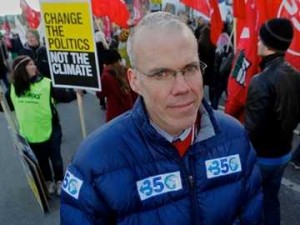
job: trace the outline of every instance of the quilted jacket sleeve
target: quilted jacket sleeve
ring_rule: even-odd
[[[249,151],[247,158],[247,162],[246,167],[248,168],[247,173],[244,180],[244,191],[243,206],[241,210],[240,217],[240,225],[258,225],[262,224],[263,216],[263,203],[262,182],[259,168],[256,163],[256,159],[255,152],[251,145]]]
[[[71,165],[66,172],[62,188],[61,199],[61,204],[60,215],[61,225],[111,225],[115,224],[113,215],[112,214],[105,202],[99,195],[94,188],[89,178],[83,176],[75,166]]]

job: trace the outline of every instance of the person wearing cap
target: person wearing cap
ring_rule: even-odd
[[[27,41],[24,45],[24,47],[19,50],[19,55],[26,55],[32,58],[34,61],[38,69],[40,74],[46,77],[51,79],[50,68],[48,63],[48,59],[46,47],[40,43],[40,36],[37,30],[35,30],[29,29],[26,33],[26,37]]]
[[[19,56],[13,61],[12,68],[12,82],[10,88],[6,94],[7,101],[11,109],[15,111],[17,120],[19,125],[20,133],[28,142],[34,153],[37,159],[47,186],[48,192],[51,194],[55,193],[60,195],[62,181],[63,179],[63,162],[60,148],[61,144],[62,132],[58,113],[53,102],[64,102],[66,103],[76,99],[76,94],[72,91],[66,91],[63,89],[52,88],[51,80],[40,75],[34,62],[29,56]]]
[[[260,39],[258,43],[258,55],[263,58],[260,64],[261,72],[253,77],[249,86],[246,103],[245,120],[245,126],[249,134],[250,138],[258,157],[258,161],[263,179],[265,225],[280,225],[280,203],[278,197],[281,181],[285,170],[291,157],[291,147],[293,136],[293,132],[300,120],[300,74],[288,63],[284,59],[285,53],[288,49],[293,38],[293,27],[290,20],[283,18],[276,18],[268,21],[263,24],[260,29],[259,34]]]
[[[203,90],[202,75],[206,66],[199,59],[197,48],[197,41],[191,29],[176,16],[166,12],[156,12],[145,15],[129,36],[127,48],[132,67],[128,70],[127,74],[131,88],[140,95],[132,109],[109,122],[93,133],[81,144],[66,172],[62,189],[60,219],[61,225],[198,225],[260,225],[262,220],[262,200],[261,179],[254,151],[251,146],[244,128],[237,120],[221,112],[213,111],[209,105],[203,98]]]
[[[127,77],[127,68],[121,64],[121,56],[118,51],[113,49],[109,49],[104,52],[104,68],[103,73],[101,77],[101,85],[102,89],[101,92],[97,92],[96,94],[101,104],[101,99],[106,98],[106,123],[121,114],[132,108],[135,100],[136,96],[131,89]]]

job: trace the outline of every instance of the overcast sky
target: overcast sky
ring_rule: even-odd
[[[2,16],[4,15],[19,14],[21,13],[20,4],[20,0],[0,0],[0,6],[1,4],[0,11],[0,15]],[[39,1],[40,0],[26,0],[27,3],[34,9],[39,11],[40,10]]]

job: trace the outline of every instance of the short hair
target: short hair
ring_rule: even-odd
[[[179,17],[170,13],[166,12],[155,12],[149,14],[144,17],[143,18],[135,28],[130,33],[127,43],[127,51],[130,62],[133,68],[136,67],[136,60],[135,55],[133,52],[133,48],[135,43],[135,39],[136,35],[144,29],[149,30],[153,30],[159,28],[165,28],[183,30],[188,30],[192,35],[194,37],[193,33],[187,25],[181,21],[180,21]]]
[[[38,41],[39,43],[40,41],[40,36],[38,30],[30,29],[28,31],[27,29],[26,36],[27,39],[27,36],[29,33],[33,35]]]

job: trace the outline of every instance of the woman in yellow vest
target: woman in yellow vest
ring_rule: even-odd
[[[16,115],[20,128],[20,133],[28,142],[37,158],[45,180],[49,193],[51,194],[55,192],[59,195],[63,178],[63,162],[60,148],[61,144],[62,132],[57,111],[53,103],[54,101],[63,102],[69,102],[77,98],[73,91],[66,91],[63,89],[58,89],[52,88],[51,80],[40,75],[34,62],[29,56],[19,56],[14,61],[12,67],[13,68],[12,81],[10,92],[8,96],[8,102],[11,108],[15,110]],[[49,161],[51,162],[53,173],[52,172]]]

